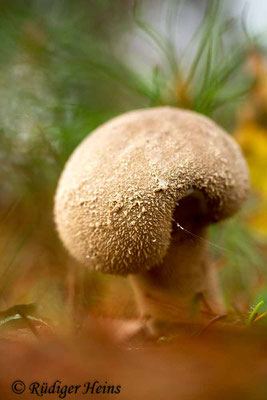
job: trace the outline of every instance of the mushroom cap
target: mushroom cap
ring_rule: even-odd
[[[55,198],[55,221],[60,236],[65,246],[75,258],[94,269],[108,273],[124,275],[148,270],[162,261],[170,246],[172,227],[172,217],[179,200],[195,190],[202,192],[206,201],[209,215],[209,222],[215,222],[232,215],[239,209],[249,190],[249,177],[247,165],[239,147],[234,139],[208,118],[193,112],[170,107],[158,107],[149,109],[133,111],[113,119],[99,127],[78,146],[69,159],[60,178]]]

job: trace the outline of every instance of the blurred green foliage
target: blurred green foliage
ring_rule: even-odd
[[[0,126],[1,132],[1,185],[5,184],[4,195],[9,190],[19,192],[27,190],[33,193],[37,190],[55,183],[58,174],[70,153],[87,134],[102,122],[121,111],[137,105],[135,94],[126,90],[132,79],[128,71],[112,52],[112,46],[127,22],[127,18],[121,18],[127,10],[123,1],[112,2],[108,1],[37,1],[27,1],[1,2],[0,10],[1,66],[0,64],[1,88]]]

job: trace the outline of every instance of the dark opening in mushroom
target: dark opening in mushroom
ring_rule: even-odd
[[[197,231],[206,225],[210,223],[208,212],[208,207],[204,195],[199,191],[194,191],[189,195],[183,197],[176,206],[173,214],[172,233],[172,239],[182,234],[185,230],[197,234]]]

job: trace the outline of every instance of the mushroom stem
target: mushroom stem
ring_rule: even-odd
[[[148,271],[135,275],[130,276],[141,318],[146,326],[148,334],[156,335],[160,335],[163,324],[165,330],[167,325],[182,321],[191,318],[193,302],[195,298],[201,296],[206,310],[216,315],[223,315],[226,313],[224,304],[222,299],[216,275],[215,266],[211,259],[206,240],[206,226],[191,221],[190,227],[195,236],[189,235],[186,230],[175,230],[172,235],[171,243],[167,253],[161,264]],[[181,207],[181,211],[186,215],[186,211],[185,207]],[[175,212],[175,217],[179,216],[180,210]],[[194,237],[198,236],[199,240]],[[191,203],[187,200],[187,204]]]

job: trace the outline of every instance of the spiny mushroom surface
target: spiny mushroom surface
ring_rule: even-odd
[[[67,163],[60,179],[55,198],[55,220],[59,234],[66,247],[74,257],[91,268],[107,273],[124,275],[147,271],[161,264],[168,252],[172,240],[173,222],[179,202],[193,193],[200,193],[205,202],[205,225],[230,216],[239,209],[248,192],[249,185],[248,170],[244,159],[238,146],[230,136],[209,119],[196,113],[169,107],[159,107],[150,109],[133,111],[113,119],[98,128],[78,146]]]

